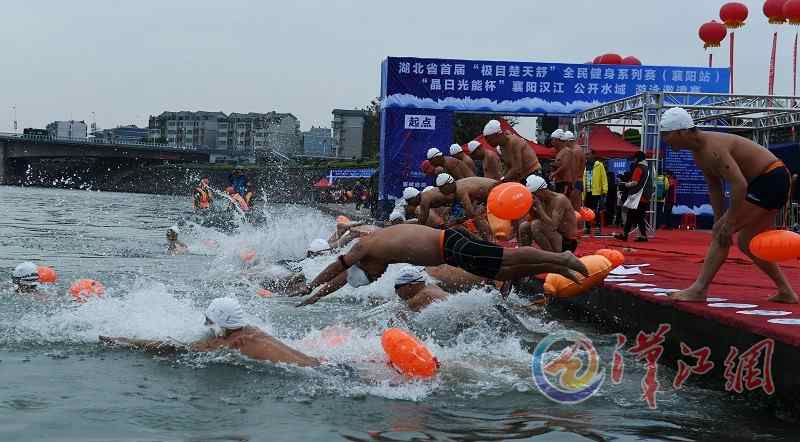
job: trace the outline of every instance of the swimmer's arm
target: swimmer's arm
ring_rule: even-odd
[[[545,211],[543,205],[538,199],[534,199],[533,208],[535,212],[537,219],[539,219],[541,223],[551,227],[555,227],[556,225],[553,218]]]
[[[188,346],[182,344],[153,340],[134,339],[122,337],[117,337],[99,336],[100,342],[106,345],[113,346],[122,346],[136,349],[140,349],[144,351],[159,354],[164,354],[184,352],[194,348],[194,345]]]
[[[722,178],[730,185],[731,191],[730,206],[727,212],[726,223],[729,227],[729,232],[734,233],[739,230],[742,226],[737,225],[737,220],[744,202],[747,190],[747,180],[743,175],[740,168],[729,152],[725,152],[716,159],[717,168]]]
[[[317,287],[327,282],[332,280],[338,275],[345,274],[346,269],[341,262],[341,259],[337,259],[323,270],[309,285],[305,294],[309,293]],[[360,242],[355,244],[347,254],[341,256],[348,265],[352,266],[363,258],[366,254],[366,249]]]
[[[720,220],[725,213],[723,184],[720,178],[708,172],[704,169],[702,169],[704,175],[708,186],[710,202],[714,213],[715,222]]]
[[[569,167],[569,163],[568,159],[565,154],[563,157],[559,158],[557,157],[555,161],[556,167],[555,171],[551,172],[551,178],[556,177],[564,177],[566,172]]]
[[[464,209],[464,213],[466,217],[471,218],[475,217],[474,208],[470,196],[468,192],[464,192],[459,195],[459,199]]]
[[[503,182],[518,181],[520,178],[522,166],[522,162],[520,149],[514,148],[509,144],[510,154],[510,166],[506,172],[506,174],[503,178]]]
[[[343,271],[330,281],[324,284],[316,293],[300,303],[296,307],[300,307],[313,304],[315,303],[324,297],[336,291],[344,286],[347,281],[347,274]]]
[[[430,208],[430,203],[427,198],[422,200],[418,208],[418,223],[422,225],[426,225],[427,220],[429,216]]]
[[[492,155],[487,153],[484,160],[484,176],[488,178],[494,179],[499,181],[502,176],[499,158],[495,155]]]

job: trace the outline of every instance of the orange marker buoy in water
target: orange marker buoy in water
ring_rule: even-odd
[[[79,279],[70,285],[69,292],[75,301],[82,303],[93,297],[98,297],[102,298],[105,293],[105,287],[98,281],[90,279]]]
[[[246,263],[248,263],[255,259],[255,258],[257,254],[255,250],[250,249],[240,250],[239,256],[242,261]]]
[[[38,281],[41,283],[55,283],[57,280],[57,274],[55,270],[51,267],[45,266],[37,266]]]
[[[269,290],[264,288],[262,288],[257,291],[257,295],[260,297],[270,297],[274,294]]]
[[[580,284],[577,284],[573,281],[561,275],[553,273],[549,274],[545,280],[544,289],[546,295],[561,298],[570,298],[584,293],[604,280],[613,267],[611,262],[606,257],[598,255],[590,255],[580,258],[589,271],[589,277],[584,277],[579,274]]]
[[[612,264],[613,267],[615,268],[623,264],[625,260],[624,254],[618,250],[614,249],[598,249],[594,254],[606,257]]]
[[[592,222],[595,218],[595,213],[592,209],[585,207],[581,207],[578,212],[579,214],[580,212],[581,219],[587,222]]]
[[[777,262],[789,260],[800,257],[800,236],[796,233],[786,230],[769,230],[754,236],[749,245],[750,251],[757,257],[765,261],[772,262]]]
[[[385,330],[382,336],[381,341],[382,346],[387,355],[392,366],[402,374],[408,377],[415,378],[429,378],[435,375],[438,369],[438,361],[422,342],[410,334],[398,328],[390,328]]]
[[[507,220],[515,220],[521,218],[529,211],[533,201],[533,198],[530,192],[524,185],[514,182],[509,182],[495,186],[491,191],[487,200],[487,207],[489,211],[499,218]]]

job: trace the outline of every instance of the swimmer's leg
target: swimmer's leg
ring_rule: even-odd
[[[518,240],[518,244],[522,246],[531,246],[533,239],[531,234],[531,230],[532,222],[524,221],[519,224],[518,234],[517,236]]]
[[[504,252],[501,271],[508,267],[521,266],[533,266],[543,264],[555,265],[559,269],[564,268],[576,271],[586,276],[590,273],[584,264],[570,252],[555,253],[537,249],[532,247],[520,247],[515,249],[506,248]],[[550,271],[553,272],[563,274],[555,270]]]
[[[553,250],[550,240],[549,236],[546,234],[545,229],[541,222],[538,220],[536,220],[531,223],[531,236],[533,240],[542,250],[551,251]]]
[[[738,246],[742,252],[752,259],[756,266],[770,278],[775,283],[778,290],[777,294],[769,299],[769,301],[787,303],[798,303],[798,296],[789,283],[777,264],[759,259],[753,255],[749,248],[749,244],[753,237],[762,232],[773,228],[773,224],[775,217],[775,211],[768,211],[747,202],[745,202],[746,207],[745,212],[749,214],[753,214],[752,220],[742,228],[738,236]],[[749,215],[747,219],[752,219]]]
[[[722,241],[715,235],[712,240],[699,275],[695,282],[688,288],[671,294],[670,298],[677,301],[700,302],[705,301],[708,289],[716,274],[728,256],[730,248],[730,244]]]
[[[554,273],[559,274],[577,283],[581,283],[577,273],[564,265],[552,264],[533,264],[531,265],[520,265],[507,267],[505,266],[501,268],[496,277],[497,280],[516,280],[521,278],[534,276],[543,273]]]

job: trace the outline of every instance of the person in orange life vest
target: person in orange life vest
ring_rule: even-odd
[[[237,204],[242,211],[246,211],[249,210],[249,206],[242,196],[238,193],[236,191],[232,186],[226,187],[226,191],[231,199]]]
[[[212,200],[212,195],[208,184],[210,179],[206,176],[203,176],[200,181],[199,185],[194,189],[193,196],[193,205],[194,209],[207,209],[210,207]]]

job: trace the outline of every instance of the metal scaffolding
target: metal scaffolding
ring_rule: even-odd
[[[650,155],[649,161],[657,175],[662,169],[661,158],[660,117],[667,108],[681,107],[687,110],[693,118],[698,128],[705,129],[723,130],[748,136],[757,143],[768,146],[770,130],[800,125],[800,101],[798,97],[731,94],[714,94],[675,92],[657,92],[645,93],[614,101],[580,112],[575,117],[575,126],[583,141],[584,150],[588,149],[588,129],[594,125],[633,127],[640,126],[641,138],[641,149]],[[648,213],[649,229],[651,234],[655,233],[656,223],[656,199],[652,198]]]

